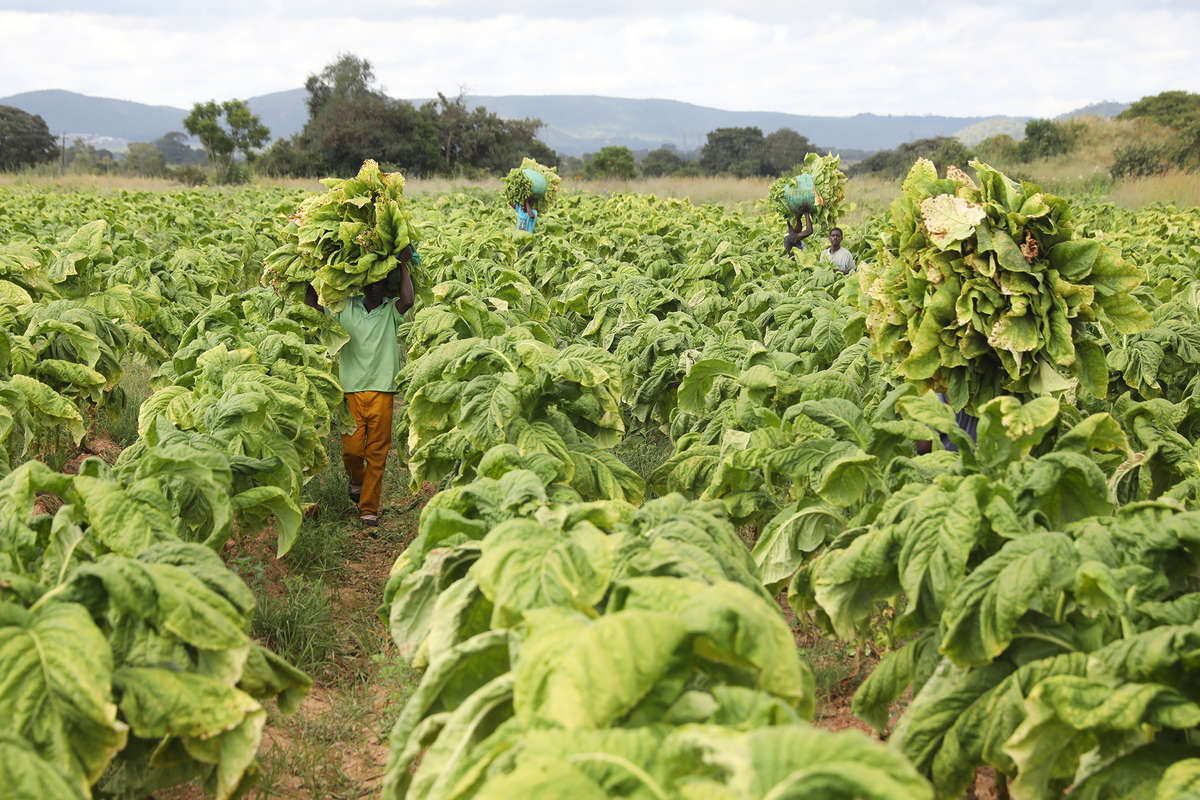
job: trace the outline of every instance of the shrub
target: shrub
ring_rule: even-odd
[[[1050,157],[1069,154],[1076,148],[1086,125],[1078,121],[1059,123],[1044,119],[1035,119],[1028,122],[1025,129],[1025,139],[1019,144],[1019,156],[1021,161],[1029,161],[1039,157]]]
[[[1167,170],[1169,163],[1167,154],[1161,148],[1151,144],[1132,144],[1125,147],[1118,148],[1114,153],[1115,159],[1110,169],[1110,173],[1114,179],[1129,177],[1144,177],[1162,174]]]
[[[206,171],[200,167],[196,166],[185,166],[169,170],[168,174],[172,179],[189,186],[198,186],[207,184],[208,178]]]
[[[1016,161],[1020,156],[1020,143],[1008,134],[998,134],[985,139],[976,146],[976,151],[980,159],[990,163]]]

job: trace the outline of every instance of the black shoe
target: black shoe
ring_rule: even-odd
[[[378,515],[360,515],[360,521],[364,527],[373,528],[379,527]]]
[[[350,487],[348,492],[350,500],[356,505],[358,505],[360,501],[361,497],[361,489],[357,489]]]

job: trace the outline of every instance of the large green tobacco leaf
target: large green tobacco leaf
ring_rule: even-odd
[[[1191,758],[1176,762],[1165,771],[1154,795],[1152,800],[1193,800],[1200,796],[1200,758]]]
[[[889,719],[890,705],[901,697],[911,684],[917,683],[922,674],[927,678],[936,666],[939,658],[936,652],[936,639],[934,630],[929,630],[897,649],[885,654],[876,667],[855,692],[852,703],[852,709],[855,715],[882,733],[887,731]]]
[[[1031,610],[1051,614],[1062,590],[1074,582],[1077,559],[1071,540],[1064,534],[1049,532],[1030,534],[1008,542],[997,553],[985,560],[965,577],[950,600],[942,620],[944,628],[940,650],[958,664],[980,666],[988,664],[1007,648],[1022,618]]]
[[[497,628],[514,626],[526,610],[548,606],[557,606],[591,613],[607,591],[613,564],[612,541],[601,531],[586,521],[563,531],[530,520],[513,520],[495,527],[483,541],[482,557],[471,569],[484,594],[494,605],[491,625]]]
[[[238,592],[231,597],[226,589],[207,585],[203,569],[168,562],[154,563],[157,550],[149,549],[137,560],[109,554],[94,563],[81,566],[71,575],[67,588],[68,595],[92,609],[97,615],[106,614],[115,625],[130,626],[124,645],[134,650],[150,642],[145,638],[153,633],[171,638],[203,650],[228,650],[249,647],[249,638],[244,629],[246,617],[253,603],[244,586],[237,582]],[[221,573],[223,582],[225,576],[237,581],[231,574]]]
[[[881,514],[871,529],[854,539],[845,549],[829,551],[813,563],[810,581],[814,598],[829,617],[836,633],[849,638],[877,603],[902,589],[907,598],[907,610],[897,619],[898,630],[914,630],[939,618],[966,572],[968,558],[986,527],[987,515],[991,515],[992,489],[981,475],[926,488],[912,487],[914,493],[895,497],[887,515]]]
[[[1150,744],[1135,749],[1078,779],[1071,791],[1071,797],[1081,800],[1104,800],[1108,798],[1136,798],[1143,797],[1158,800],[1163,797],[1184,798],[1195,798],[1200,787],[1200,772],[1189,781],[1185,780],[1173,786],[1167,775],[1174,769],[1174,775],[1181,775],[1191,761],[1200,765],[1196,748],[1167,745]]]
[[[980,408],[977,435],[977,452],[981,465],[994,469],[1028,456],[1032,448],[1038,444],[1058,418],[1059,402],[1056,398],[1040,397],[1023,404],[1017,398],[1006,396],[993,399]]]
[[[470,715],[464,711],[466,701],[500,682],[507,687],[501,694],[508,702],[512,696],[512,675],[510,668],[508,631],[488,631],[476,635],[439,654],[423,675],[419,686],[405,705],[390,734],[390,749],[385,782],[385,794],[391,785],[408,785],[410,764],[421,754],[421,748],[410,747],[412,741],[421,739],[428,721],[440,714],[452,712],[470,723]]]
[[[781,698],[794,707],[801,718],[810,718],[813,712],[814,683],[811,672],[788,645],[793,637],[774,607],[746,588],[730,582],[718,582],[707,586],[692,581],[666,578],[644,577],[627,580],[616,589],[607,610],[609,614],[634,610],[663,611],[676,615],[696,639],[692,650],[702,670],[708,661],[721,666],[716,672],[731,684],[738,681]]]
[[[85,431],[81,414],[67,399],[39,380],[23,374],[16,374],[10,378],[11,385],[21,396],[33,415],[35,421],[40,425],[45,425],[45,420],[52,420],[56,424],[63,425],[70,433],[76,444],[84,438]]]
[[[606,615],[594,621],[578,613],[546,608],[526,614],[527,637],[521,647],[521,657],[515,669],[514,708],[519,719],[544,718],[570,729],[608,726],[632,709],[655,685],[677,667],[677,649],[689,638],[688,626],[674,615],[655,611],[633,610]]]
[[[480,748],[489,763],[478,765],[458,782],[453,797],[511,797],[526,791],[533,791],[532,796],[539,796],[538,786],[547,796],[562,792],[568,785],[583,796],[608,797],[663,797],[664,790],[655,774],[655,763],[662,737],[651,728],[590,730],[524,730],[508,724]],[[563,780],[562,787],[546,784],[552,780]]]
[[[137,737],[156,738],[173,735],[201,738],[208,738],[232,729],[242,722],[246,715],[259,709],[259,704],[249,695],[206,676],[150,667],[124,667],[114,672],[113,683],[122,693],[120,704],[122,715]]]
[[[1133,731],[1144,725],[1153,728],[1190,728],[1200,723],[1200,707],[1169,687],[1143,683],[1124,683],[1115,687],[1094,679],[1071,676],[1057,676],[1045,679],[1035,687],[1027,702],[1027,717],[1006,745],[1005,750],[1013,758],[1018,770],[1012,789],[1015,797],[1039,800],[1055,796],[1054,781],[1073,777],[1075,760],[1099,744],[1100,734]]]
[[[8,723],[8,731],[26,742],[54,771],[71,782],[77,794],[84,794],[113,758],[125,745],[128,729],[117,717],[117,707],[112,701],[111,685],[113,662],[108,643],[83,606],[67,603],[49,602],[31,611],[9,603],[0,603],[0,714]]]
[[[990,399],[1003,394],[1023,396],[1067,393],[1075,377],[1097,396],[1104,396],[1104,368],[1094,342],[1108,334],[1129,334],[1150,328],[1152,318],[1134,293],[1147,275],[1096,240],[1074,239],[1069,204],[1029,183],[1017,184],[985,164],[972,162],[976,180],[954,167],[940,180],[931,163],[919,158],[904,183],[904,195],[893,203],[881,239],[879,259],[864,263],[860,274],[872,354],[906,379],[947,394],[953,408],[976,411]]]
[[[789,578],[801,562],[805,554],[813,552],[845,527],[845,519],[840,509],[828,504],[808,499],[787,506],[768,522],[754,545],[753,554],[764,584],[769,587],[778,585]]]
[[[48,798],[60,798],[64,800],[82,800],[86,796],[78,782],[69,780],[42,757],[23,740],[6,733],[0,735],[0,786],[5,786],[5,796],[14,800],[44,800]]]
[[[763,728],[746,733],[704,726],[684,726],[667,737],[662,747],[667,769],[685,797],[753,798],[757,799],[822,797],[831,800],[933,800],[933,791],[900,754],[882,746],[857,731],[830,732],[802,725]],[[687,779],[697,763],[706,765],[702,779]]]
[[[421,758],[421,762],[414,775],[407,774],[407,764],[390,757],[383,792],[385,797],[444,798],[454,776],[464,767],[472,745],[486,736],[509,713],[514,702],[515,680],[513,673],[505,673],[486,683],[461,702],[445,717],[439,721],[439,733]],[[406,793],[407,784],[411,779],[412,787]]]
[[[532,797],[567,796],[581,800],[602,800],[614,796],[569,762],[550,757],[526,759],[511,772],[490,781],[476,793],[470,795],[481,800],[500,800],[517,796]],[[585,760],[588,754],[576,755],[572,759]],[[606,752],[603,757],[612,758]]]

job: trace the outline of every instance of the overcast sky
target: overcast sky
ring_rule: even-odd
[[[388,2],[384,0],[204,0],[180,4],[165,0],[0,0],[0,96],[51,88],[185,108],[200,99],[244,98],[302,86],[306,77],[347,51],[371,60],[383,88],[394,97],[426,97],[464,87],[472,94],[599,94],[623,97],[676,99],[725,109],[839,115],[859,113],[1052,116],[1099,100],[1131,100],[1166,89],[1200,90],[1200,0],[1092,0],[1009,0],[1003,3],[941,0],[835,0],[816,4],[613,0],[588,3],[494,3],[471,0]]]

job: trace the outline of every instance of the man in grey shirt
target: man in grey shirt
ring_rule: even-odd
[[[821,252],[821,260],[831,262],[834,269],[840,273],[847,274],[854,272],[856,268],[854,257],[846,248],[841,247],[843,233],[840,228],[834,227],[830,232],[830,247]]]

